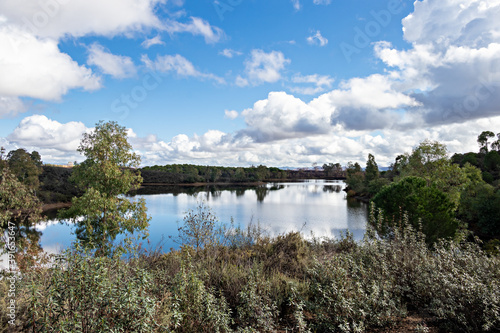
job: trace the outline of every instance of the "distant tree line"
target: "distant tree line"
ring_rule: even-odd
[[[313,179],[318,178],[338,177],[342,178],[345,174],[339,163],[330,165],[324,164],[323,170],[317,169],[309,169],[287,170],[274,167],[267,167],[263,165],[247,167],[235,167],[207,166],[187,164],[176,164],[160,166],[158,165],[146,167],[140,169],[145,184],[171,184],[194,183],[243,183],[264,181],[281,180]]]

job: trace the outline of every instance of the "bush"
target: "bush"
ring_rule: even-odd
[[[154,326],[153,317],[155,310],[155,301],[148,295],[151,288],[151,277],[147,271],[140,269],[133,269],[120,259],[100,258],[92,258],[74,251],[67,253],[51,268],[46,271],[39,271],[26,275],[24,289],[30,295],[27,328],[34,332],[44,332],[48,331],[63,332],[89,332],[112,331],[116,332],[131,331],[152,331]]]
[[[176,275],[172,289],[171,303],[170,307],[171,321],[170,327],[175,332],[231,332],[230,324],[232,320],[230,316],[231,312],[223,296],[216,297],[213,289],[206,288],[202,280],[197,276],[197,272],[191,263],[191,259],[188,252],[183,252],[183,262],[180,272]]]
[[[455,206],[451,201],[447,195],[433,185],[428,186],[426,180],[419,177],[410,176],[404,178],[398,182],[384,187],[372,200],[377,207],[381,208],[388,218],[387,222],[401,220],[403,217],[403,213],[407,214],[409,222],[414,228],[419,228],[420,224],[428,243],[433,244],[440,238],[452,238],[455,234],[459,226],[458,222],[455,218]]]

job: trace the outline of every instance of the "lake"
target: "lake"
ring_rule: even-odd
[[[361,239],[365,233],[368,216],[367,205],[355,200],[347,199],[343,189],[345,185],[343,181],[329,180],[305,180],[301,182],[283,182],[251,187],[245,186],[216,186],[194,187],[188,186],[149,187],[141,190],[137,196],[144,197],[150,217],[149,240],[151,245],[155,246],[163,240],[162,247],[166,250],[179,247],[168,236],[177,236],[178,225],[189,210],[194,210],[202,200],[211,208],[221,222],[228,222],[233,218],[235,224],[244,227],[250,223],[259,224],[272,236],[292,231],[301,231],[305,237],[338,237],[347,230],[353,233],[355,239]],[[70,245],[74,237],[71,233],[71,227],[56,220],[49,220],[36,226],[37,230],[42,231],[41,244],[46,251],[54,253]]]

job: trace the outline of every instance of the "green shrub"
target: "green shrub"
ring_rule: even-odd
[[[191,262],[190,254],[184,251],[182,265],[180,271],[176,276],[172,287],[171,306],[170,312],[172,321],[170,327],[175,332],[231,332],[231,312],[223,296],[215,297],[215,291],[205,286]]]
[[[83,254],[74,251],[67,253],[47,271],[36,271],[24,277],[25,284],[24,288],[30,295],[27,328],[34,332],[99,332],[152,331],[154,326],[153,318],[155,310],[155,301],[148,295],[151,287],[151,277],[147,271],[140,269],[131,269],[126,263],[119,259],[87,257]]]
[[[240,332],[276,332],[276,326],[275,321],[278,315],[277,306],[269,296],[270,292],[270,284],[264,277],[258,267],[251,270],[249,275],[249,279],[247,283],[239,294],[240,304],[237,309],[238,317],[238,323],[240,328]]]

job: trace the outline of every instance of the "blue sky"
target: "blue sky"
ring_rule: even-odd
[[[374,154],[380,165],[388,166],[398,154],[408,151],[426,138],[446,143],[451,153],[477,150],[476,137],[483,130],[499,131],[500,117],[500,0],[426,0],[413,2],[404,0],[365,1],[355,0],[199,0],[3,0],[0,4],[0,144],[9,150],[21,147],[40,152],[45,162],[60,163],[83,159],[76,151],[80,138],[100,120],[116,121],[128,128],[130,141],[145,165],[175,163],[230,165],[308,166],[317,164],[356,161],[364,163],[369,152]]]

